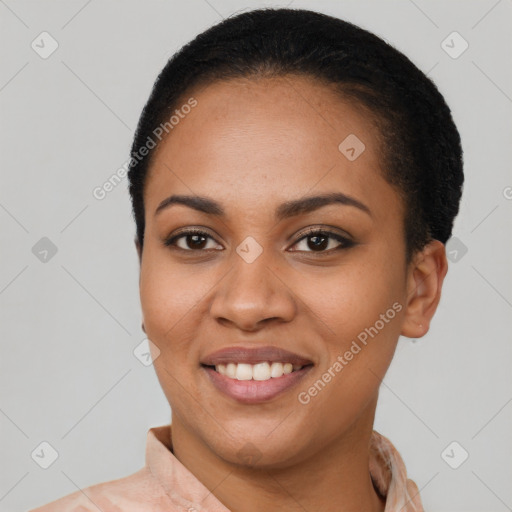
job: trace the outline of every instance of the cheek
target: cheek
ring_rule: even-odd
[[[402,298],[405,281],[399,264],[390,265],[391,258],[382,255],[370,263],[366,258],[361,258],[361,264],[352,266],[329,279],[323,280],[321,287],[315,287],[305,283],[304,296],[309,297],[308,304],[329,328],[328,335],[324,337],[326,350],[320,364],[319,375],[329,382],[327,391],[318,402],[341,403],[359,405],[374,395],[392,359],[400,332],[404,309]],[[323,389],[321,383],[318,387]]]
[[[148,336],[159,348],[164,356],[172,349],[174,354],[186,347],[190,347],[190,341],[187,337],[187,333],[193,332],[189,324],[196,311],[201,296],[204,292],[201,284],[196,282],[192,275],[188,277],[171,266],[165,258],[155,256],[149,248],[141,267],[140,284],[140,299],[146,332]]]
[[[396,307],[392,308],[393,304],[402,300],[405,282],[398,266],[385,263],[383,257],[370,262],[367,258],[361,257],[359,263],[351,264],[323,277],[307,278],[302,280],[300,295],[308,305],[329,329],[329,339],[334,340],[334,344],[347,341],[374,324],[391,308],[390,314],[386,318],[392,317],[390,322],[386,322],[386,330],[399,331],[398,326],[393,326],[390,330],[391,324],[398,324]]]

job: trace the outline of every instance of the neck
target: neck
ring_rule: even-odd
[[[262,510],[286,510],[292,512],[308,510],[321,510],[325,512],[359,512],[363,510],[371,512],[384,512],[385,502],[374,490],[369,471],[369,443],[372,432],[375,407],[373,403],[369,411],[361,416],[352,427],[312,456],[290,467],[276,469],[272,468],[259,469],[244,467],[230,463],[219,457],[177,418],[173,417],[172,428],[173,451],[178,460],[208,488],[220,502],[233,512],[258,512]]]

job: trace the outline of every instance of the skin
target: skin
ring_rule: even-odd
[[[370,114],[352,102],[345,102],[329,87],[304,77],[290,76],[280,78],[219,82],[190,91],[199,103],[157,148],[144,193],[146,227],[143,251],[136,241],[140,262],[140,292],[144,330],[160,352],[153,365],[172,410],[173,453],[230,511],[247,512],[266,510],[383,511],[385,504],[373,489],[368,468],[368,445],[372,430],[379,386],[393,357],[399,335],[418,339],[426,333],[438,303],[447,266],[443,243],[433,241],[407,263],[403,228],[404,210],[398,192],[381,176],[382,153]],[[212,385],[198,362],[207,354],[228,346],[252,347],[273,344],[310,359],[315,366],[296,387],[263,404],[244,405],[221,393]],[[365,329],[377,321],[396,302],[403,308],[306,406],[298,402],[297,393],[308,390]],[[370,214],[353,206],[333,204],[277,222],[273,213],[281,203],[308,195],[333,192],[349,195],[368,207]],[[222,219],[182,205],[173,205],[154,215],[158,204],[172,194],[201,195],[217,200],[227,212]],[[356,245],[341,248],[336,238],[325,239],[330,244],[318,250],[303,233],[310,226],[348,234]],[[198,250],[187,236],[176,242],[183,250],[166,247],[163,242],[179,228],[199,227],[210,235]],[[351,162],[337,148],[349,134],[355,134],[365,143],[365,152]],[[262,254],[249,264],[235,250],[250,235],[264,248]],[[252,463],[241,459],[239,452],[245,447],[257,454]]]

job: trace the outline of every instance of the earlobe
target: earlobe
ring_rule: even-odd
[[[443,282],[448,268],[445,247],[440,241],[435,240],[426,245],[424,249],[415,256],[408,272],[407,283],[407,297],[405,315],[401,335],[411,338],[420,338],[428,332],[431,320],[439,304]]]
[[[139,241],[137,237],[135,237],[134,241],[136,248],[139,260],[139,264],[141,263],[141,259],[142,255],[141,246]]]
[[[140,267],[140,266],[142,254],[141,247],[138,238],[136,237],[134,241],[135,243],[136,248],[139,260],[139,269]],[[144,322],[144,318],[142,318],[141,327],[143,332],[147,334],[145,328]],[[140,281],[141,275],[139,271],[139,273],[139,287],[140,285]]]

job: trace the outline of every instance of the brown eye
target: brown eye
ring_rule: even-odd
[[[337,233],[323,230],[315,230],[309,232],[297,241],[294,245],[297,245],[305,241],[302,249],[295,249],[296,251],[305,252],[312,252],[323,253],[350,247],[354,245],[353,241]]]
[[[206,232],[197,230],[189,230],[187,231],[183,231],[179,234],[167,239],[164,243],[166,246],[176,248],[187,251],[199,251],[207,249],[215,249],[215,247],[207,247],[208,243],[208,240],[215,242],[213,238]]]

